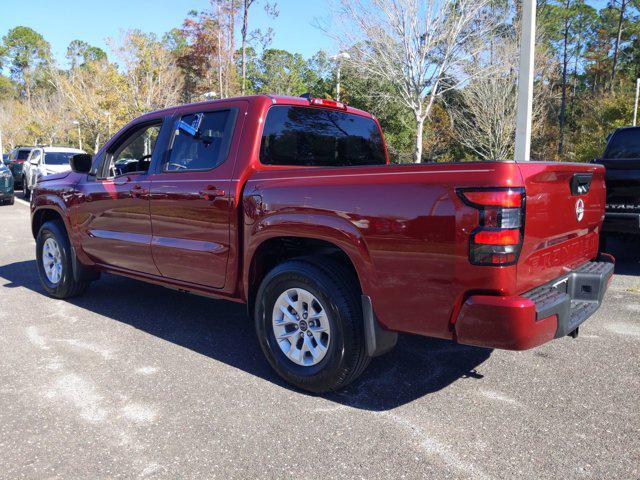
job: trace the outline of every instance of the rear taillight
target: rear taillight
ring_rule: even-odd
[[[524,188],[493,188],[491,189],[458,189],[457,193],[465,203],[479,211],[479,225],[471,232],[469,248],[469,259],[472,264],[477,265],[505,266],[516,264],[521,249],[524,232],[524,211],[525,203]]]

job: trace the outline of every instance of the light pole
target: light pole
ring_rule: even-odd
[[[636,83],[636,89],[635,102],[634,109],[633,122],[633,126],[636,126],[637,124],[638,105],[640,92],[640,78],[637,78]],[[1,142],[0,145],[1,147]]]
[[[103,111],[103,113],[106,117],[107,115],[108,123],[108,138],[111,138],[111,115],[110,111]]]
[[[340,101],[340,85],[341,67],[341,63],[343,60],[347,60],[351,58],[348,52],[341,52],[331,57],[331,60],[337,62],[336,83],[336,101]]]
[[[78,139],[79,149],[82,150],[82,144],[81,131],[80,122],[76,120],[73,120],[72,123],[73,125],[77,126],[78,132]]]
[[[536,20],[536,0],[524,0],[522,4],[522,29],[520,42],[520,56],[518,82],[516,130],[514,161],[530,161],[530,155],[533,91]]]

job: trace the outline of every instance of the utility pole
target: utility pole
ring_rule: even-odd
[[[82,150],[82,144],[81,131],[80,122],[76,120],[72,121],[72,124],[77,126],[78,132],[78,139],[79,149]]]
[[[637,126],[637,121],[638,107],[640,92],[640,78],[637,78],[636,83],[636,91],[634,109],[633,122],[633,126]],[[1,148],[1,144],[0,142],[0,146]]]
[[[536,13],[536,0],[522,0],[522,29],[520,43],[520,52],[518,84],[516,131],[514,161],[530,161],[532,110],[535,48]]]

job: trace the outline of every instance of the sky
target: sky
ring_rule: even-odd
[[[67,46],[73,39],[79,39],[100,47],[109,53],[106,41],[108,37],[117,38],[121,30],[136,29],[161,35],[175,27],[179,27],[190,10],[201,10],[209,7],[209,0],[26,0],[0,0],[0,37],[5,36],[9,29],[19,25],[29,26],[41,34],[51,44],[53,56],[61,66],[68,66],[65,56]],[[276,0],[281,14],[275,20],[268,17],[262,8],[266,0],[260,0],[251,8],[250,29],[272,27],[276,33],[271,46],[302,54],[305,58],[309,58],[320,49],[336,54],[335,42],[313,25],[315,19],[330,20],[330,0]],[[606,0],[587,0],[589,4],[599,9],[606,4]]]
[[[161,35],[172,28],[180,26],[190,10],[202,10],[209,7],[209,0],[83,0],[0,0],[0,38],[12,28],[19,25],[27,26],[39,32],[51,45],[54,57],[60,65],[66,66],[65,54],[68,44],[76,38],[109,51],[105,40],[109,37],[118,37],[120,30],[136,29]],[[328,18],[328,0],[277,0],[280,16],[274,20],[267,17],[262,6],[266,0],[262,0],[251,7],[250,29],[272,27],[276,33],[271,47],[285,49],[309,58],[321,48],[332,53],[335,48],[332,40],[312,25],[315,18]]]

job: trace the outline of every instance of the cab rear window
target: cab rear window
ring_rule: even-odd
[[[386,158],[382,136],[374,119],[339,111],[308,107],[286,106],[273,106],[269,109],[265,122],[260,151],[260,162],[267,165],[306,166],[349,166],[382,165],[386,164]]]
[[[607,159],[640,159],[640,128],[631,128],[629,129],[621,130],[615,133],[608,147],[605,157]]]

